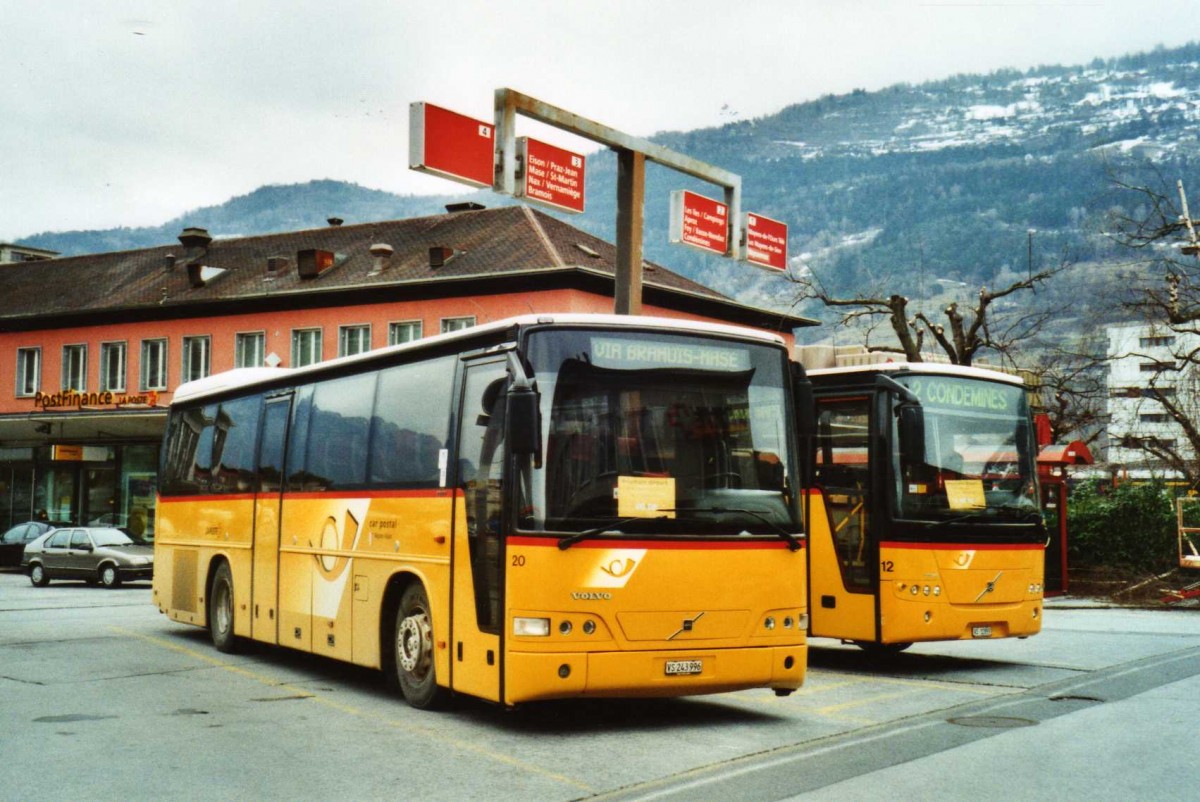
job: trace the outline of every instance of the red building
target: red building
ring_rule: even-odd
[[[468,205],[439,216],[216,240],[204,229],[185,229],[177,244],[131,251],[0,265],[0,378],[0,431],[0,529],[35,516],[79,522],[110,521],[133,529],[152,526],[159,439],[173,390],[185,381],[240,366],[298,366],[520,314],[613,311],[614,246],[545,214],[521,206],[488,210]],[[746,306],[660,266],[645,264],[643,296],[644,314],[738,324],[779,333],[790,341],[793,329],[815,321]]]

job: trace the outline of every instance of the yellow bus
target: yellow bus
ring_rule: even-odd
[[[838,638],[879,654],[901,651],[917,641],[1026,637],[1041,631],[1046,533],[1038,505],[1035,438],[1025,389],[1020,378],[988,369],[928,363],[878,362],[808,370],[816,408],[809,530],[810,636]]]
[[[158,608],[172,620],[209,628],[216,649],[230,651],[244,638],[382,669],[410,705],[435,708],[454,693],[507,705],[563,697],[677,696],[764,687],[784,696],[800,686],[805,676],[807,615],[794,394],[805,389],[779,337],[730,326],[607,315],[548,315],[516,318],[299,369],[239,369],[183,385],[174,396],[162,450],[153,595]]]

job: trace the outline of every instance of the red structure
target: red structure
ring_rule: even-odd
[[[1048,445],[1043,447],[1037,458],[1039,478],[1042,490],[1042,506],[1049,519],[1049,541],[1047,545],[1044,587],[1046,596],[1064,594],[1068,591],[1067,533],[1067,483],[1069,466],[1093,464],[1094,459],[1086,445],[1078,440],[1064,445]]]

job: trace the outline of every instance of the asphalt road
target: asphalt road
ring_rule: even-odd
[[[150,603],[148,583],[108,591],[69,582],[38,590],[18,574],[0,573],[0,799],[454,799],[518,800],[621,799],[1190,799],[1195,797],[1194,726],[1200,719],[1200,610],[1153,611],[1080,607],[1071,599],[1049,603],[1042,635],[1026,640],[919,645],[885,666],[873,665],[855,648],[814,640],[808,683],[790,698],[756,690],[694,699],[556,702],[507,711],[469,700],[444,713],[415,712],[389,693],[377,673],[281,649],[253,646],[233,657],[213,650],[204,631],[166,621]]]

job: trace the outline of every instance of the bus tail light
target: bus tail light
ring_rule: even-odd
[[[513,636],[532,636],[545,637],[550,635],[550,621],[548,618],[514,617],[513,622]]]

